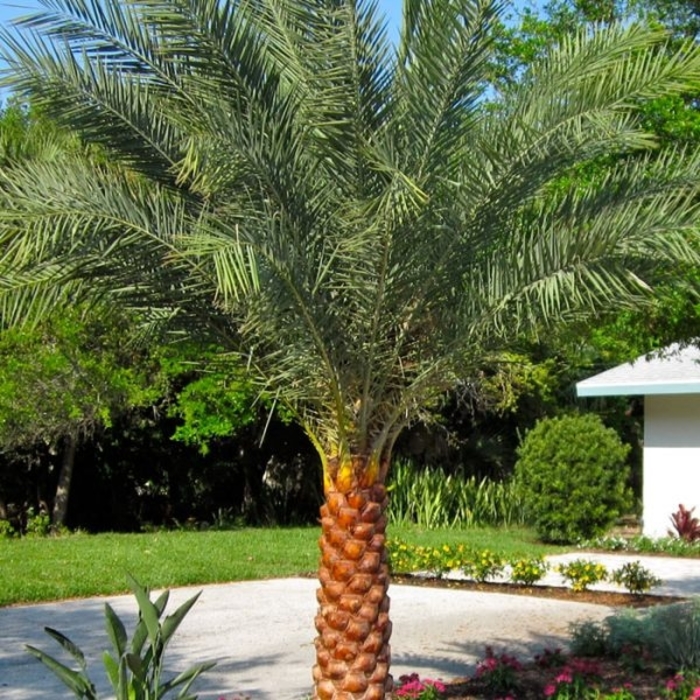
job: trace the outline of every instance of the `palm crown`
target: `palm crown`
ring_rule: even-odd
[[[103,158],[67,155],[62,162],[27,161],[1,171],[2,311],[10,324],[78,296],[93,293],[145,310],[156,321],[212,328],[246,356],[252,372],[294,410],[323,457],[330,520],[339,514],[330,495],[369,488],[385,478],[392,444],[402,427],[491,350],[525,325],[554,321],[611,303],[628,303],[646,293],[645,273],[663,262],[695,261],[698,156],[685,152],[644,154],[654,143],[635,120],[633,108],[641,99],[682,92],[700,79],[700,52],[694,47],[666,50],[664,33],[630,25],[569,38],[533,67],[509,94],[495,99],[487,87],[494,25],[502,8],[491,0],[406,0],[398,46],[391,45],[374,2],[348,0],[44,0],[47,10],[23,22],[23,34],[2,33],[7,83],[102,149]],[[577,180],[575,166],[600,156],[631,154],[588,181]]]

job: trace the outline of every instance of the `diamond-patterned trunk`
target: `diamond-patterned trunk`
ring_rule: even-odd
[[[321,561],[319,576],[321,586],[317,594],[319,609],[315,622],[319,635],[316,639],[317,662],[313,670],[315,685],[314,700],[384,700],[392,690],[392,679],[389,673],[391,623],[389,619],[389,573],[385,543],[387,494],[384,485],[377,483],[368,487],[354,486],[343,491],[327,489],[325,504],[321,508],[322,535],[320,539]]]

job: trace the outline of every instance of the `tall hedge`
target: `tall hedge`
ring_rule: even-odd
[[[577,414],[541,420],[527,433],[518,450],[518,458],[515,468],[515,478],[526,508],[530,522],[534,525],[540,538],[546,542],[569,543],[603,534],[631,504],[631,494],[627,486],[629,473],[626,461],[631,447],[622,443],[615,430],[605,427],[599,418],[592,414]]]

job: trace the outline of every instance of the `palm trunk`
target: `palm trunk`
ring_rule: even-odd
[[[389,619],[389,572],[385,542],[386,518],[384,514],[388,501],[385,487],[380,483],[372,483],[377,470],[368,469],[370,459],[357,456],[349,462],[349,472],[354,478],[348,479],[348,470],[326,470],[326,501],[321,508],[322,535],[320,539],[321,557],[319,576],[321,587],[316,595],[320,606],[315,622],[319,635],[316,639],[317,662],[313,670],[315,686],[314,700],[383,700],[391,691],[393,683],[389,672],[391,623]]]
[[[72,435],[65,438],[63,450],[61,469],[60,469],[52,513],[52,526],[63,526],[66,521],[68,502],[74,467],[77,441]]]

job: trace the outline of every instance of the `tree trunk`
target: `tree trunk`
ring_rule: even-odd
[[[69,497],[74,467],[77,441],[73,436],[65,437],[62,459],[54,501],[52,516],[52,526],[61,526],[65,525]]]
[[[391,623],[389,619],[389,572],[385,542],[387,494],[382,482],[372,483],[377,477],[376,461],[366,457],[353,457],[343,470],[330,459],[330,469],[326,469],[325,502],[321,509],[322,534],[320,539],[321,561],[319,572],[320,587],[317,594],[319,609],[315,622],[319,635],[316,639],[317,662],[313,670],[315,686],[314,700],[383,700],[392,691],[393,681],[389,672]]]

